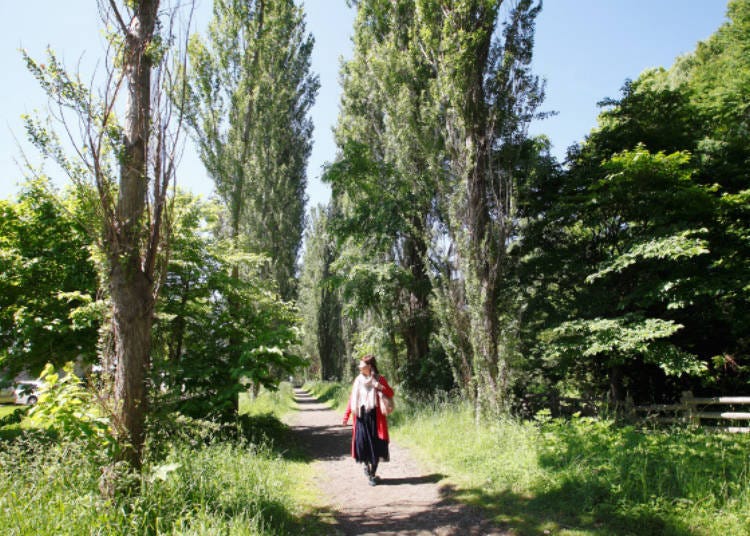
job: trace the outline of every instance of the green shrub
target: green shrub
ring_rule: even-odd
[[[73,372],[73,365],[70,361],[63,368],[62,374],[56,372],[51,364],[47,364],[39,377],[44,383],[40,390],[38,402],[29,412],[29,424],[35,427],[49,429],[70,441],[83,440],[88,446],[90,452],[111,458],[117,450],[118,444],[107,416],[102,405],[96,403],[94,395],[82,385],[81,381]]]

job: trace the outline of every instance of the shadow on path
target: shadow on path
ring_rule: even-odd
[[[350,454],[350,447],[351,429],[340,424],[334,426],[329,415],[335,412],[323,404],[318,403],[315,398],[298,388],[295,392],[295,400],[298,405],[309,407],[300,407],[299,411],[303,414],[298,417],[297,423],[293,427],[294,434],[299,442],[298,445],[309,455],[316,460],[341,458]]]
[[[450,536],[469,535],[499,535],[504,533],[488,525],[479,510],[456,501],[448,486],[440,484],[445,475],[424,472],[407,451],[391,441],[391,462],[381,464],[378,471],[380,478],[379,486],[369,486],[361,467],[350,458],[351,427],[341,425],[342,415],[300,389],[295,389],[295,397],[299,410],[292,425],[293,435],[298,445],[315,463],[319,477],[316,484],[337,522],[338,534],[351,535],[388,534],[413,536],[430,535]]]
[[[436,483],[441,481],[445,476],[441,474],[436,473],[430,475],[417,477],[397,478],[384,478],[380,480],[380,485],[417,485],[429,483]]]

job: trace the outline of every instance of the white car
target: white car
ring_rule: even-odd
[[[43,383],[43,382],[36,380],[29,380],[17,382],[15,389],[15,403],[25,405],[34,405],[38,401],[39,395],[39,390]]]

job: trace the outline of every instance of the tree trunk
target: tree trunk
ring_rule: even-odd
[[[624,369],[622,365],[612,365],[610,369],[609,379],[610,387],[610,398],[612,406],[615,412],[619,412],[623,405],[626,399],[626,395],[624,383]]]
[[[341,380],[344,376],[343,366],[345,359],[345,350],[342,343],[341,324],[341,305],[337,291],[328,287],[327,282],[330,276],[329,271],[329,258],[326,256],[322,281],[326,282],[321,291],[317,323],[318,331],[317,343],[321,366],[321,380]]]
[[[120,181],[114,236],[107,241],[108,257],[110,264],[110,284],[115,332],[115,347],[116,361],[114,399],[119,429],[128,436],[123,438],[120,459],[126,461],[135,469],[140,469],[143,442],[147,391],[145,385],[149,357],[153,316],[153,289],[152,274],[144,273],[144,267],[148,265],[141,256],[144,239],[144,215],[148,186],[147,165],[151,107],[151,62],[145,50],[152,41],[157,15],[159,0],[142,0],[135,3],[133,17],[127,30],[123,58],[128,97],[125,113],[124,136],[124,153],[121,158]]]
[[[407,239],[404,249],[404,259],[413,279],[409,288],[409,297],[407,325],[404,330],[404,337],[406,344],[406,359],[411,364],[421,362],[426,358],[429,352],[429,339],[432,328],[432,319],[429,304],[429,300],[432,289],[431,283],[424,264],[427,250],[427,245],[422,237],[418,236]],[[421,227],[421,222],[418,218],[414,218],[412,224],[416,230],[415,234],[419,234]]]
[[[467,302],[470,310],[472,341],[475,357],[474,371],[477,383],[477,402],[481,409],[498,412],[504,404],[505,395],[498,383],[499,365],[498,342],[499,333],[497,300],[498,296],[497,283],[500,277],[502,245],[496,229],[502,223],[490,220],[493,209],[487,204],[490,197],[486,175],[489,171],[488,160],[492,151],[485,136],[486,120],[481,104],[484,100],[484,92],[478,87],[476,109],[471,111],[469,124],[477,130],[470,131],[466,141],[466,147],[475,153],[465,155],[468,160],[466,186],[467,198],[466,223],[468,238]]]
[[[243,190],[244,181],[240,180],[236,180],[231,205],[230,238],[232,244],[236,251],[240,251],[240,221],[244,205]],[[241,351],[241,346],[242,340],[238,329],[232,329],[229,338],[229,345],[230,363],[239,363]],[[240,306],[236,296],[230,295],[227,300],[231,318],[235,325],[239,327]],[[229,420],[237,415],[239,411],[239,391],[232,396],[231,403],[231,415],[224,415]],[[239,265],[235,262],[231,271],[231,277],[239,286],[240,280],[240,276]],[[225,384],[229,385],[232,380],[230,376]],[[224,370],[225,374],[230,375],[230,370]]]
[[[121,459],[128,462],[134,469],[140,469],[141,463],[142,446],[144,442],[144,421],[147,403],[146,377],[149,361],[153,312],[153,301],[150,282],[136,266],[121,266],[115,265],[111,275],[110,287],[113,304],[113,314],[115,329],[115,350],[117,358],[117,364],[115,376],[115,406],[119,412],[118,425],[128,435],[124,439]]]

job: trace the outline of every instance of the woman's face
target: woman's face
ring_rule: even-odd
[[[358,366],[361,373],[362,374],[366,376],[369,376],[371,372],[371,367],[363,361],[360,361],[359,365]]]

